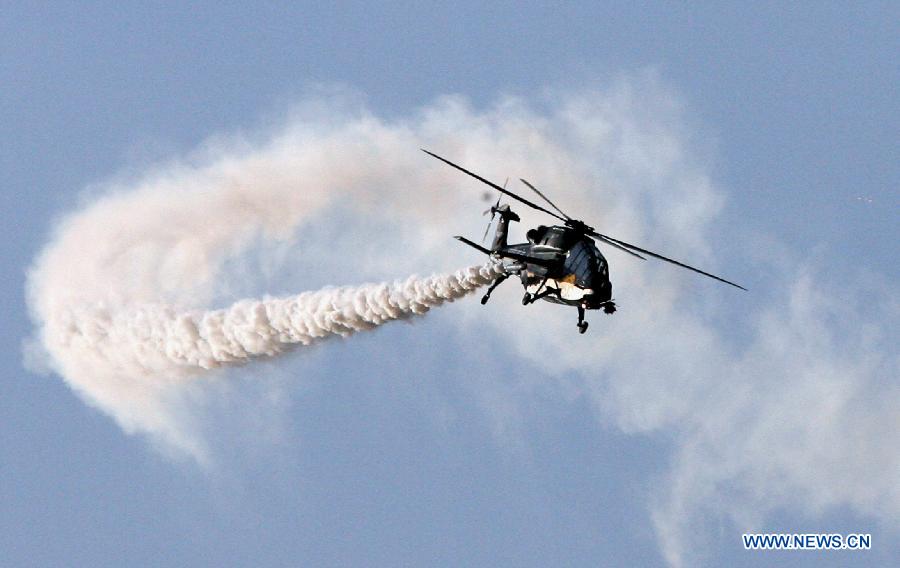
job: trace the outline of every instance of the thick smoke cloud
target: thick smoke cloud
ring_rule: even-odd
[[[501,263],[491,262],[483,266],[471,267],[454,274],[432,276],[428,278],[411,277],[402,282],[325,289],[289,297],[242,301],[222,310],[177,312],[169,306],[145,305],[111,311],[101,306],[77,306],[65,311],[46,329],[45,340],[56,349],[99,369],[105,367],[123,375],[162,375],[180,372],[191,374],[224,366],[246,364],[259,357],[273,357],[301,345],[309,345],[332,336],[346,337],[358,332],[373,329],[387,322],[425,314],[432,308],[463,297],[480,287],[488,285],[503,271]]]
[[[797,255],[761,261],[748,250],[777,250],[768,244],[735,242],[743,234],[736,215],[723,211],[726,195],[711,182],[677,98],[649,77],[621,81],[610,89],[546,94],[533,101],[507,97],[480,111],[451,96],[398,120],[381,119],[356,103],[315,100],[296,108],[284,125],[248,138],[218,139],[181,163],[163,166],[140,178],[114,182],[99,190],[102,195],[63,221],[29,276],[31,305],[40,336],[59,373],[89,402],[115,417],[128,431],[146,432],[188,452],[202,455],[204,444],[191,429],[179,374],[151,367],[135,375],[109,370],[108,361],[75,360],[54,338],[55,330],[79,305],[133,317],[135,306],[164,305],[167,314],[189,314],[234,301],[231,259],[249,251],[289,250],[299,258],[291,274],[299,289],[377,279],[471,263],[472,251],[448,245],[448,235],[483,231],[473,182],[417,152],[424,145],[497,181],[523,176],[550,193],[557,204],[592,222],[604,232],[683,259],[750,286],[747,296],[667,266],[638,262],[610,250],[615,294],[621,309],[614,317],[592,316],[589,350],[574,341],[574,315],[563,310],[539,312],[511,305],[501,322],[463,304],[459,331],[475,318],[495,331],[488,339],[511,348],[564,396],[589,399],[599,418],[631,433],[663,434],[674,443],[670,470],[659,482],[647,507],[665,557],[673,566],[694,562],[695,536],[724,519],[739,529],[764,530],[766,516],[783,508],[814,516],[842,506],[893,528],[899,515],[900,391],[893,379],[898,375],[895,289],[881,281],[820,270],[815,259]],[[718,265],[708,244],[714,228],[718,244],[743,261]],[[504,405],[528,406],[533,376]],[[100,337],[120,321],[109,315],[95,331]],[[524,227],[547,220],[521,209]],[[496,303],[515,297],[509,284],[497,291]],[[188,332],[204,317],[190,316]],[[355,272],[346,272],[350,254]]]

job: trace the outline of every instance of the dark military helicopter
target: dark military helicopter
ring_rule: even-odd
[[[506,204],[500,205],[500,200],[486,212],[499,217],[491,248],[487,249],[459,235],[454,238],[494,258],[510,259],[514,262],[505,264],[505,272],[495,279],[480,302],[486,304],[495,288],[511,275],[518,274],[525,289],[522,305],[527,305],[539,300],[578,307],[578,331],[583,334],[589,326],[584,317],[586,310],[601,309],[609,315],[616,311],[609,274],[608,262],[595,245],[596,240],[645,261],[643,254],[662,260],[744,290],[742,286],[675,260],[598,232],[582,221],[571,218],[528,181],[519,179],[555,210],[551,211],[516,194],[432,152],[422,149],[426,153],[526,205],[562,221],[563,225],[541,226],[531,229],[526,233],[527,243],[507,245],[508,222],[518,222],[521,218]]]

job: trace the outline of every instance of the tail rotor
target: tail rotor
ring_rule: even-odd
[[[488,209],[483,212],[483,216],[487,216],[490,212],[491,217],[486,228],[482,239],[482,243],[484,243],[495,218],[498,210],[499,210],[500,202],[502,198],[502,194],[499,194],[496,203]],[[505,188],[509,180],[508,176],[503,187]],[[487,195],[484,196],[487,198]]]

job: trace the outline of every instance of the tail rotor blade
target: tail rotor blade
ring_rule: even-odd
[[[485,241],[493,221],[494,217],[493,214],[487,225],[482,239],[482,243],[486,242]]]
[[[482,243],[484,243],[486,239],[488,233],[493,222],[503,194],[498,194],[498,198],[495,204],[489,209],[484,212],[482,216],[486,216],[489,213],[491,213],[491,217],[486,227],[484,235],[482,239]],[[507,180],[508,183],[508,177]]]

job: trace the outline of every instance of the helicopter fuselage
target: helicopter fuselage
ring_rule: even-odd
[[[587,309],[599,309],[611,300],[611,286],[607,261],[594,244],[593,240],[567,226],[541,226],[528,232],[529,242],[502,246],[494,252],[499,256],[508,258],[510,253],[520,258],[506,265],[509,271],[519,276],[526,291],[534,299],[542,299],[552,303],[577,306]]]

